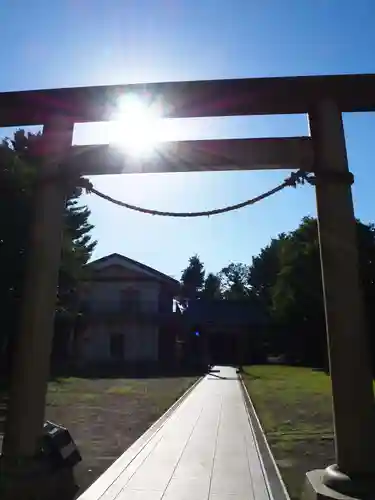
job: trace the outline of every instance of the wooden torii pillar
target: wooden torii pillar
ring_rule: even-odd
[[[167,117],[223,116],[308,113],[312,138],[302,138],[206,141],[186,141],[165,145],[168,153],[147,165],[147,172],[291,168],[300,168],[315,172],[324,295],[332,385],[337,465],[308,473],[305,494],[307,500],[319,497],[327,498],[360,497],[375,490],[374,398],[358,269],[356,231],[341,112],[375,111],[375,75],[347,75],[339,76],[276,78],[191,82],[52,90],[0,94],[0,126],[35,125],[46,122],[46,140],[54,144],[57,157],[71,143],[72,123],[54,126],[52,118],[61,115],[61,109],[74,116],[76,123],[108,120],[114,97],[124,92],[146,92],[169,103]],[[35,213],[32,244],[25,291],[20,333],[15,356],[9,410],[4,441],[4,459],[14,463],[21,458],[32,461],[35,457],[42,429],[53,325],[64,200],[64,190],[58,182],[41,183]],[[139,166],[124,162],[124,158],[103,146],[75,148],[67,155],[67,165],[81,174],[136,172]],[[44,174],[54,173],[56,162],[50,168],[44,167]]]
[[[36,459],[43,428],[46,396],[50,367],[50,356],[52,345],[57,294],[58,276],[61,252],[61,243],[64,209],[68,186],[61,177],[60,162],[71,146],[74,122],[55,115],[43,128],[43,134],[39,145],[41,161],[37,181],[34,214],[29,243],[30,247],[23,293],[19,333],[16,339],[13,357],[11,382],[0,469],[0,497],[5,498],[16,498],[21,500],[33,494],[42,500],[61,494],[68,498],[75,492],[75,485],[71,469],[61,470],[50,482],[49,473],[42,461]]]
[[[309,111],[309,121],[315,156],[316,192],[319,236],[330,371],[332,387],[336,458],[336,464],[327,468],[323,477],[324,485],[331,487],[331,493],[321,485],[321,471],[314,471],[307,474],[306,492],[315,492],[324,497],[333,495],[332,490],[350,496],[364,495],[375,491],[375,415],[373,386],[363,301],[359,272],[356,226],[351,189],[352,177],[349,173],[342,116],[337,104],[332,100],[321,100]]]

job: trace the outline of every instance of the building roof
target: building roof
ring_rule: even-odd
[[[167,275],[144,264],[129,258],[117,253],[113,253],[90,262],[87,265],[87,267],[92,269],[105,267],[107,265],[117,264],[119,265],[123,264],[124,266],[131,265],[134,269],[134,267],[141,272],[144,273],[157,280],[167,283],[176,287],[179,286],[179,282],[175,279]]]

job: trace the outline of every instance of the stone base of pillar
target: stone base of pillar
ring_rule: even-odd
[[[371,477],[367,476],[352,478],[340,472],[336,466],[331,466],[324,470],[315,470],[311,471],[306,474],[306,479],[302,495],[302,500],[342,500],[375,499],[375,478],[372,474]]]
[[[72,467],[63,467],[59,468],[53,467],[44,459],[32,458],[34,459],[11,459],[1,456],[0,459],[0,500],[73,500],[77,494],[78,488],[75,481]]]

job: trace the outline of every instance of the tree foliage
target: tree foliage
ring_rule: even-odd
[[[190,278],[186,281],[192,284],[193,298],[219,298],[223,300],[247,300],[257,305],[268,313],[269,323],[267,339],[268,355],[281,355],[289,363],[328,369],[327,345],[317,221],[310,217],[305,217],[294,231],[278,235],[252,259],[251,265],[232,263],[222,269],[217,275],[209,273],[201,290],[204,273],[204,266],[196,257],[192,258],[184,276]],[[373,305],[375,301],[375,226],[357,221],[357,237],[359,256],[359,267],[365,305],[372,360],[375,369],[375,316]]]
[[[269,348],[273,354],[283,354],[288,362],[324,368],[328,368],[326,333],[317,223],[313,218],[305,217],[297,229],[287,234],[283,234],[275,239],[254,258],[250,271],[250,283],[254,291],[267,305],[270,317],[273,321],[274,329]],[[373,224],[364,224],[357,220],[357,229],[360,273],[366,308],[369,332],[373,331],[375,324],[375,317],[372,306],[375,296],[375,230]],[[373,335],[369,336],[375,361]]]
[[[249,268],[249,286],[253,294],[266,309],[270,312],[272,307],[272,292],[280,267],[280,253],[283,241],[285,240],[286,235],[282,233],[279,237],[271,240],[270,244],[261,250],[258,256],[253,257],[252,262]]]
[[[29,232],[32,219],[35,195],[35,182],[38,171],[38,163],[32,149],[41,139],[41,134],[28,134],[19,129],[11,139],[3,140],[0,147],[0,270],[2,278],[0,285],[0,298],[3,308],[3,326],[0,339],[1,352],[4,356],[8,356],[18,324],[24,277],[29,245]],[[96,244],[91,238],[90,234],[93,227],[89,222],[90,212],[87,208],[79,205],[80,189],[67,194],[67,200],[65,209],[61,267],[60,266],[56,323],[56,332],[66,331],[68,318],[71,327],[77,313],[77,284],[84,266],[88,261]]]
[[[188,300],[198,299],[203,288],[204,282],[205,272],[204,265],[201,261],[198,255],[194,255],[190,257],[188,266],[183,270],[181,278],[181,296]]]
[[[222,298],[221,281],[219,276],[213,273],[209,273],[206,278],[204,282],[204,286],[201,292],[201,298],[207,299],[218,300]]]
[[[322,283],[320,267],[319,246],[316,220],[309,218],[304,218],[299,227],[280,242],[279,251],[279,269],[271,290],[272,300],[272,314],[279,324],[289,331],[289,338],[283,339],[289,349],[284,353],[291,361],[314,366],[326,366],[326,341]]]
[[[220,273],[221,280],[224,299],[229,300],[241,300],[250,296],[250,290],[248,285],[249,277],[249,268],[247,265],[240,263],[231,263],[222,269]]]

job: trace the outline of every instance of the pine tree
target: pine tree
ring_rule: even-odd
[[[193,255],[195,256],[190,257],[188,267],[182,272],[181,281],[181,294],[184,299],[189,300],[200,298],[199,297],[203,287],[205,274],[204,265],[201,261],[198,255]]]
[[[203,289],[201,293],[202,298],[215,300],[222,299],[221,280],[219,276],[213,273],[209,273],[205,280]]]
[[[0,355],[7,359],[11,350],[12,341],[17,330],[25,270],[28,255],[29,231],[32,218],[36,176],[39,162],[32,153],[32,146],[41,138],[41,134],[28,134],[19,129],[12,138],[4,140],[0,146],[0,273],[2,278],[0,284],[0,298],[4,313],[0,341]],[[91,238],[90,233],[93,227],[89,222],[90,212],[87,207],[79,205],[80,190],[74,190],[72,193],[68,193],[64,216],[64,227],[61,264],[59,278],[56,323],[56,332],[61,332],[68,318],[71,325],[77,313],[77,285],[85,264],[89,259],[96,244]]]

